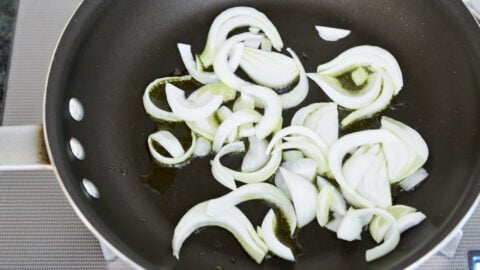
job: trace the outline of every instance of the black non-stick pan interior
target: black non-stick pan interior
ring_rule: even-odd
[[[145,268],[184,269],[214,269],[218,266],[228,269],[385,269],[406,267],[420,258],[437,245],[460,221],[479,194],[480,118],[480,31],[461,1],[441,0],[436,1],[418,0],[391,1],[369,0],[358,1],[336,0],[266,0],[258,1],[194,0],[186,1],[130,0],[112,1],[85,1],[72,19],[58,47],[49,78],[45,109],[47,137],[52,159],[62,183],[77,208],[99,234],[137,264]],[[183,247],[178,261],[172,256],[170,243],[175,225],[183,214],[196,203],[224,194],[228,191],[212,179],[208,159],[198,159],[179,171],[165,171],[156,186],[172,181],[167,189],[155,189],[143,182],[141,177],[149,172],[150,160],[146,147],[146,139],[155,127],[144,111],[141,98],[145,87],[153,79],[169,75],[176,68],[183,69],[176,47],[177,42],[191,43],[195,53],[202,50],[210,24],[216,15],[226,8],[239,5],[252,6],[265,13],[277,27],[285,43],[300,55],[307,71],[313,72],[317,65],[356,45],[368,44],[380,46],[390,51],[398,60],[403,72],[405,86],[396,99],[397,107],[385,113],[417,129],[429,144],[430,156],[425,168],[431,173],[427,181],[412,193],[400,193],[395,202],[413,206],[426,214],[427,218],[421,225],[403,234],[399,245],[394,252],[377,261],[367,264],[364,258],[365,250],[376,245],[365,232],[362,241],[346,242],[336,239],[335,234],[321,228],[314,222],[302,229],[297,237],[304,251],[295,264],[273,257],[258,265],[250,259],[230,234],[220,229],[209,227],[190,237]],[[317,36],[313,25],[336,26],[353,30],[351,35],[337,42],[325,42]],[[74,96],[84,105],[85,117],[79,123],[68,115],[68,101]],[[246,203],[242,208],[257,225],[268,209],[266,205]],[[74,158],[68,146],[72,136],[80,141],[86,152],[84,161]],[[96,199],[87,196],[80,184],[83,178],[89,179],[99,189],[100,197]],[[311,83],[309,98],[301,105],[327,100],[318,87]]]

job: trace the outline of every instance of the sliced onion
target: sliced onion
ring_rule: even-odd
[[[212,174],[217,181],[226,187],[233,190],[236,189],[236,185],[235,180],[230,170],[222,165],[220,161],[221,157],[228,154],[236,152],[241,152],[245,151],[245,146],[243,142],[236,142],[224,146],[215,156],[211,163],[212,170]]]
[[[278,146],[276,151],[291,149],[301,150],[305,156],[312,159],[316,161],[317,165],[317,173],[320,174],[329,173],[329,168],[327,160],[321,149],[314,143],[310,140],[306,139],[302,139],[300,140],[288,141],[283,143],[279,146]],[[276,152],[274,150],[272,153]]]
[[[235,29],[248,26],[257,28],[265,33],[265,34],[271,41],[274,48],[279,52],[283,47],[283,43],[276,28],[264,14],[253,8],[247,7],[234,7],[226,10],[219,14],[215,19],[210,28],[205,47],[200,57],[204,67],[209,67],[213,62],[215,54],[220,46],[225,40],[230,32]]]
[[[208,84],[213,83],[218,81],[218,78],[216,74],[212,72],[203,71],[202,69],[198,69],[198,65],[194,59],[191,50],[191,46],[188,44],[178,43],[177,45],[180,55],[185,67],[190,75],[199,82],[203,84]]]
[[[236,171],[226,167],[221,164],[220,159],[222,156],[232,152],[237,152],[244,151],[245,147],[243,142],[236,142],[224,146],[211,162],[212,168],[212,172],[216,180],[223,184],[225,186],[231,189],[235,189],[236,187],[234,180],[245,183],[255,183],[262,182],[266,180],[273,175],[279,166],[281,162],[281,155],[280,151],[275,151],[271,154],[269,159],[267,163],[262,167],[255,171],[249,172],[242,172]]]
[[[403,190],[407,191],[411,191],[412,190],[416,187],[424,180],[429,176],[428,172],[423,168],[421,168],[409,176],[404,180],[400,182],[400,186]]]
[[[289,91],[285,93],[280,95],[281,100],[283,109],[293,108],[298,105],[303,101],[304,101],[308,94],[309,88],[307,76],[303,66],[295,52],[289,48],[286,49],[290,54],[294,60],[299,74],[299,80],[297,84],[294,88]]]
[[[339,135],[338,114],[337,103],[329,102],[331,103],[318,103],[318,108],[307,116],[303,121],[302,125],[310,129],[319,135],[328,147],[338,140]]]
[[[265,51],[272,51],[272,46],[273,48],[271,40],[266,37],[263,37],[261,41],[260,48]]]
[[[383,243],[373,248],[366,251],[366,261],[369,262],[377,259],[392,251],[398,244],[400,239],[400,233],[394,217],[390,213],[385,210],[377,208],[368,208],[366,209],[358,209],[354,210],[350,209],[344,217],[337,232],[337,237],[344,239],[344,238],[353,240],[359,238],[363,226],[361,218],[366,216],[370,218],[374,215],[380,216],[386,220],[392,227],[389,235],[385,239]]]
[[[249,147],[247,153],[246,153],[242,162],[241,169],[242,172],[250,172],[258,170],[266,164],[269,160],[269,156],[265,154],[265,149],[266,151],[267,144],[266,140],[260,140],[255,136],[248,137]]]
[[[333,186],[329,181],[320,176],[317,176],[317,185],[320,190],[327,186],[330,186],[335,189],[333,189],[332,200],[330,206],[330,210],[334,212],[334,214],[337,214],[342,216],[346,214],[347,209],[345,200],[339,190]]]
[[[310,73],[306,75],[311,79],[324,91],[327,96],[335,102],[342,106],[346,108],[353,109],[358,109],[368,105],[379,95],[381,89],[382,81],[382,76],[377,72],[370,76],[366,85],[361,91],[356,91],[352,93],[346,89],[343,89],[340,83],[336,79],[324,74],[318,73]]]
[[[331,171],[337,182],[340,186],[344,195],[349,203],[355,206],[362,207],[374,207],[375,204],[360,195],[348,185],[348,183],[345,179],[342,170],[342,165],[344,157],[353,149],[359,146],[392,141],[394,135],[385,130],[365,130],[345,135],[342,137],[335,143],[331,146],[328,156],[328,162]]]
[[[393,96],[394,92],[394,86],[392,80],[388,74],[383,74],[383,84],[381,92],[379,96],[370,104],[366,106],[354,111],[349,114],[341,121],[341,125],[344,127],[358,120],[369,116],[381,111],[387,107],[391,100]]]
[[[317,72],[324,74],[332,74],[340,72],[353,66],[364,65],[371,66],[376,69],[383,68],[392,79],[395,86],[395,96],[403,88],[403,82],[402,73],[399,65],[395,58],[391,53],[384,49],[379,47],[367,45],[359,46],[347,50],[332,60],[317,67]]]
[[[410,213],[403,216],[397,219],[397,225],[399,229],[400,233],[402,233],[407,230],[417,225],[423,221],[426,217],[423,213],[419,212],[414,212],[416,213]]]
[[[270,52],[258,49],[249,48],[245,48],[240,62],[240,66],[251,79],[258,84],[275,89],[281,89],[291,84],[299,75],[299,70],[295,60],[283,54],[275,52]]]
[[[284,160],[290,162],[291,162],[295,161],[304,157],[304,156],[302,152],[297,150],[290,150],[288,151],[284,151],[282,154]]]
[[[230,54],[229,61],[229,67],[230,67],[232,71],[236,71],[238,68],[242,59],[242,54],[243,56],[244,50],[246,45],[243,43],[238,43],[234,45]]]
[[[401,149],[397,142],[395,142],[384,144],[384,151],[389,171],[389,175],[392,182],[397,182],[409,176],[423,166],[427,159],[429,154],[428,148],[425,141],[417,131],[402,123],[385,116],[381,118],[382,129],[388,130],[396,136],[401,141],[408,152],[407,162],[402,168],[395,173],[392,172],[392,168],[395,168],[395,161],[399,157],[395,157]]]
[[[343,219],[343,215],[337,214],[339,213],[334,212],[333,215],[334,216],[333,220],[330,221],[325,227],[331,231],[336,233],[337,232],[340,225]]]
[[[226,102],[233,100],[236,98],[237,91],[229,87],[221,82],[215,82],[217,83],[213,83],[205,85],[201,87],[193,92],[188,96],[187,100],[191,102],[197,102],[197,100],[205,99],[205,97],[214,96],[221,96],[223,97],[223,101]]]
[[[323,40],[330,41],[337,41],[340,39],[347,37],[351,32],[350,30],[339,28],[333,27],[319,26],[315,26],[316,30],[317,30],[319,35]]]
[[[194,102],[188,101],[185,97],[185,92],[179,88],[167,82],[166,89],[167,99],[168,103],[172,109],[173,113],[179,118],[186,121],[195,121],[200,119],[204,119],[211,115],[220,107],[223,102],[223,96],[219,95],[207,95],[203,96]]]
[[[195,121],[187,121],[185,122],[186,124],[191,130],[200,135],[211,141],[213,141],[216,132],[218,127],[218,123],[214,116],[214,115],[209,116],[209,117]]]
[[[181,247],[186,239],[199,228],[207,226],[215,226],[223,228],[229,231],[234,236],[244,249],[257,263],[261,263],[268,251],[268,247],[264,244],[262,239],[257,235],[252,225],[246,216],[236,207],[230,207],[220,212],[213,216],[207,214],[207,209],[209,205],[208,201],[196,205],[186,212],[177,225],[175,229],[172,244],[173,255],[178,259]]]
[[[291,249],[278,240],[275,234],[276,229],[277,225],[276,217],[273,210],[269,210],[262,223],[261,231],[262,233],[262,237],[269,250],[274,254],[286,260],[295,261],[295,259]]]
[[[238,90],[244,86],[251,84],[237,76],[230,68],[228,60],[229,54],[232,48],[237,44],[244,41],[249,39],[254,40],[258,39],[259,41],[262,37],[262,36],[249,33],[245,33],[233,36],[223,43],[216,54],[214,59],[213,66],[215,73],[222,82],[233,89]]]
[[[386,209],[396,220],[397,225],[399,229],[400,233],[416,225],[422,221],[426,217],[420,212],[416,212],[416,209],[408,206],[402,205],[394,205]],[[378,216],[374,216],[371,221],[369,225],[369,231],[373,239],[379,244],[385,237],[385,236],[391,227],[389,223],[382,217]]]
[[[211,144],[209,140],[203,137],[199,137],[196,142],[196,145],[194,151],[194,156],[199,157],[203,157],[209,154],[211,149]]]
[[[318,109],[322,107],[324,103],[314,103],[303,107],[296,111],[296,112],[292,118],[291,122],[291,126],[303,126],[306,118]]]
[[[317,198],[316,211],[316,218],[318,223],[321,227],[325,227],[327,224],[329,220],[330,206],[332,202],[333,198],[334,188],[331,186],[327,185],[322,188],[318,194]]]
[[[281,168],[282,167],[309,180],[309,181],[313,181],[317,171],[317,163],[315,160],[308,158],[303,158],[303,156],[304,155],[299,152],[302,156],[302,158],[301,158],[294,160],[286,160],[286,161],[282,163]]]
[[[315,209],[317,197],[317,190],[315,186],[307,179],[288,170],[280,167],[279,172],[284,183],[291,197],[295,210],[297,216],[297,220],[299,228],[303,227],[312,221],[315,217]]]
[[[184,162],[192,156],[196,146],[196,136],[192,131],[191,134],[192,140],[191,145],[187,151],[183,151],[183,146],[180,152],[179,145],[181,148],[181,145],[177,138],[173,136],[170,132],[166,131],[159,131],[150,135],[149,134],[147,141],[149,150],[151,154],[154,159],[162,164],[169,165],[174,165],[179,164]],[[154,145],[154,141],[160,145],[168,151],[173,157],[167,157],[163,155],[156,151]],[[181,152],[184,154],[179,155]],[[170,135],[166,134],[170,133]],[[175,156],[172,155],[175,154]]]
[[[272,90],[268,88],[260,86],[254,85],[249,85],[241,88],[241,92],[249,95],[256,99],[260,100],[264,108],[264,112],[263,116],[260,120],[255,126],[256,136],[260,139],[264,139],[274,131],[281,124],[282,118],[282,108],[281,101],[277,94]]]
[[[316,133],[309,129],[304,127],[298,126],[290,126],[284,128],[277,133],[275,135],[271,140],[267,148],[267,153],[271,152],[274,145],[279,142],[278,141],[287,136],[292,135],[299,135],[304,136],[304,137],[309,139],[313,143],[320,149],[321,149],[322,153],[326,153],[327,151],[327,147],[325,143],[322,138],[317,135]]]
[[[231,133],[236,131],[239,126],[246,123],[254,123],[260,121],[260,115],[258,112],[254,111],[241,110],[231,114],[231,116],[226,119],[222,122],[218,128],[214,138],[212,147],[215,152],[219,152],[226,139]]]
[[[246,201],[253,200],[264,200],[275,205],[285,216],[289,225],[292,236],[297,225],[297,220],[294,209],[289,200],[280,190],[271,184],[263,183],[254,183],[241,186],[235,190],[230,192],[223,196],[209,201],[207,209],[207,214],[214,216],[234,206]]]
[[[221,122],[225,121],[227,118],[231,117],[231,116],[233,113],[227,106],[223,105],[216,111],[217,116],[220,121]]]
[[[147,86],[143,96],[143,104],[146,111],[150,116],[158,120],[163,120],[173,122],[183,121],[172,112],[166,111],[156,106],[151,99],[151,92],[155,89],[163,86],[167,83],[191,80],[191,76],[182,76],[180,77],[166,77],[157,79],[152,82]]]

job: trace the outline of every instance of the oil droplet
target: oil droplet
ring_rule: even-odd
[[[219,265],[217,265],[216,267],[215,265],[215,270],[223,270],[224,269],[223,266]]]
[[[145,223],[148,221],[144,218],[141,218],[140,221],[141,223]]]
[[[108,168],[110,172],[115,172],[115,168],[112,166],[111,166]]]
[[[128,174],[128,171],[125,169],[120,169],[121,174],[125,176],[126,175]]]
[[[231,257],[230,260],[232,264],[235,264],[237,260],[237,258],[233,257]]]

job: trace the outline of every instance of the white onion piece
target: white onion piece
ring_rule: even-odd
[[[224,155],[236,152],[241,152],[245,151],[245,146],[243,142],[236,142],[224,146],[215,156],[213,160],[210,161],[212,170],[212,174],[217,181],[226,187],[233,190],[236,189],[236,185],[235,180],[232,174],[230,169],[227,168],[221,164],[220,160]]]
[[[297,220],[294,209],[288,198],[277,188],[271,184],[263,183],[254,183],[241,186],[235,190],[230,192],[225,195],[215,199],[208,201],[207,214],[214,216],[234,206],[246,201],[253,200],[264,200],[275,205],[285,216],[289,225],[292,236],[297,225]]]
[[[329,220],[330,205],[331,205],[333,198],[334,188],[331,186],[327,185],[322,188],[318,194],[317,198],[316,211],[316,218],[318,223],[321,227],[325,227],[327,224]]]
[[[328,156],[328,162],[331,172],[342,190],[342,191],[348,202],[355,206],[362,207],[374,207],[375,204],[360,195],[348,185],[348,182],[346,181],[342,171],[342,165],[344,157],[353,149],[360,146],[365,145],[388,142],[393,140],[394,135],[385,130],[365,130],[345,135],[331,146]]]
[[[409,213],[404,215],[397,219],[397,225],[399,229],[400,233],[402,233],[407,230],[417,225],[423,221],[426,217],[423,213],[419,212],[414,212],[416,213]]]
[[[248,254],[258,263],[261,263],[268,251],[268,248],[263,241],[257,234],[253,226],[245,215],[236,207],[231,207],[213,216],[207,214],[208,201],[196,205],[186,212],[177,225],[175,229],[172,244],[173,255],[178,259],[181,247],[188,237],[199,228],[207,226],[215,226],[223,228],[229,231],[233,235]]]
[[[414,226],[424,219],[418,220],[421,216],[426,217],[421,213],[416,211],[416,209],[408,206],[402,205],[394,205],[386,209],[395,219],[400,232],[401,233],[411,227],[410,225]],[[389,223],[383,218],[379,216],[374,216],[371,221],[369,225],[369,231],[373,239],[378,243],[384,240],[385,236],[391,227]],[[405,215],[408,218],[402,219]],[[418,223],[414,224],[416,220]],[[409,216],[413,214],[413,216]],[[419,215],[416,214],[419,213]]]
[[[358,154],[358,151],[355,151],[351,157],[346,160],[342,168],[342,172],[345,180],[351,189],[356,190],[361,183],[362,183],[363,177],[370,166],[376,159],[376,155],[369,153]]]
[[[187,71],[194,79],[203,84],[208,84],[213,83],[218,81],[218,78],[215,73],[211,72],[203,71],[202,69],[198,69],[198,65],[194,59],[191,50],[191,46],[188,44],[178,43],[177,46],[182,60]]]
[[[192,156],[196,146],[196,136],[192,131],[191,134],[192,140],[191,145],[187,151],[183,151],[183,154],[177,155],[182,151],[177,151],[180,144],[177,138],[172,135],[170,136],[165,136],[166,133],[171,133],[167,131],[159,131],[150,135],[149,134],[147,141],[149,150],[153,158],[157,161],[163,164],[168,165],[174,165],[182,163],[188,159]],[[167,146],[171,151],[173,148],[177,148],[173,153],[177,156],[167,157],[156,151],[154,145],[154,141],[160,145],[168,151]],[[173,141],[177,140],[178,144]]]
[[[247,152],[244,157],[242,162],[241,169],[242,172],[250,172],[258,170],[266,164],[269,160],[269,156],[265,154],[265,149],[266,151],[267,144],[266,140],[260,140],[255,136],[248,137],[249,147]]]
[[[407,162],[403,168],[397,173],[392,173],[391,168],[394,167],[394,161],[398,152],[398,147],[392,147],[392,144],[384,144],[384,151],[389,171],[389,176],[392,182],[397,182],[409,176],[423,166],[427,159],[429,154],[429,151],[426,143],[419,133],[412,128],[400,122],[388,117],[383,116],[381,120],[382,129],[388,130],[392,133],[404,144],[406,149],[408,152],[408,157]]]
[[[283,54],[275,52],[270,52],[258,49],[250,48],[246,47],[243,52],[242,58],[240,62],[240,66],[245,73],[256,83],[274,89],[280,89],[289,85],[299,76],[299,70],[295,60]]]
[[[409,176],[404,180],[400,182],[400,186],[403,190],[407,191],[411,191],[412,190],[416,187],[424,180],[429,176],[428,172],[423,168],[421,168]]]
[[[264,32],[266,36],[270,39],[274,48],[279,52],[283,47],[283,43],[279,34],[276,28],[264,14],[253,8],[247,7],[234,7],[226,10],[221,13],[216,17],[211,26],[208,35],[206,44],[204,49],[200,56],[202,62],[204,67],[209,67],[213,62],[215,54],[220,46],[225,40],[230,32],[235,29],[248,26],[256,28]]]
[[[305,156],[314,160],[317,162],[317,174],[323,174],[329,172],[329,168],[327,160],[322,150],[315,144],[311,140],[305,139],[289,141],[283,143],[274,150],[273,153],[276,151],[291,149],[297,149],[302,151]]]
[[[262,182],[266,180],[273,175],[279,166],[280,165],[282,156],[280,151],[273,151],[267,163],[262,167],[255,171],[247,172],[239,172],[234,170],[228,169],[229,171],[237,181],[245,183],[253,183]]]
[[[268,51],[272,51],[272,46],[273,48],[271,40],[266,37],[263,37],[261,41],[261,42],[260,46],[261,50]]]
[[[377,72],[370,76],[366,85],[362,90],[351,93],[351,92],[343,89],[340,83],[336,79],[324,74],[318,73],[310,73],[306,75],[315,82],[324,92],[327,96],[335,102],[342,106],[346,108],[353,109],[358,109],[368,105],[379,95],[381,89],[382,81],[382,76]]]
[[[290,150],[288,151],[284,151],[282,154],[284,160],[290,162],[291,162],[295,161],[304,157],[304,156],[302,152],[297,150]]]
[[[332,60],[317,67],[317,72],[324,74],[332,74],[340,72],[354,66],[362,65],[371,66],[376,69],[383,68],[392,79],[395,86],[395,96],[403,88],[403,82],[402,73],[399,65],[395,58],[391,53],[384,49],[376,46],[363,45],[361,46],[354,47],[345,51]]]
[[[259,113],[255,111],[250,111],[243,110],[232,113],[232,115],[223,121],[218,128],[214,138],[212,147],[215,152],[219,152],[227,137],[241,125],[247,123],[254,123],[259,121],[261,117]]]
[[[333,220],[330,221],[325,227],[331,231],[336,233],[337,232],[340,225],[342,221],[343,217],[344,216],[339,214],[335,212],[333,214],[334,217]]]
[[[207,96],[214,96],[219,95],[223,97],[223,101],[226,102],[230,101],[236,98],[237,91],[229,87],[221,82],[215,82],[217,83],[213,83],[205,85],[194,91],[188,96],[187,100],[193,102],[195,102],[200,99],[204,99],[206,95]]]
[[[293,50],[287,47],[287,50],[294,60],[299,74],[299,79],[297,85],[287,92],[280,95],[281,100],[283,109],[286,109],[294,107],[300,104],[307,97],[309,89],[308,81],[305,70],[300,60]]]
[[[337,41],[340,39],[347,37],[351,32],[350,30],[339,28],[333,27],[319,26],[315,26],[316,29],[319,35],[323,40],[330,41]]]
[[[166,86],[166,91],[167,99],[168,103],[172,109],[173,113],[179,118],[186,121],[195,121],[200,119],[204,119],[211,115],[220,107],[223,102],[223,96],[219,95],[206,95],[202,96],[194,102],[188,101],[185,97],[185,92],[179,88],[167,82]]]
[[[286,161],[282,163],[281,168],[282,167],[294,173],[302,176],[307,179],[311,181],[313,181],[317,171],[317,163],[315,160],[308,158],[302,158],[304,157],[294,160],[286,160]],[[298,153],[301,154],[301,152]]]
[[[250,40],[245,40],[243,43],[245,47],[258,49],[261,45],[261,40],[257,39],[254,39]],[[241,55],[239,61],[238,65],[240,63],[241,57]],[[259,33],[255,33],[250,31],[252,33],[257,34]],[[263,36],[262,40],[264,38]]]
[[[295,259],[291,249],[278,240],[275,234],[277,224],[276,217],[273,210],[269,210],[264,219],[262,223],[261,231],[262,233],[262,237],[269,250],[274,254],[286,260],[295,261]]]
[[[246,45],[243,43],[236,43],[238,44],[234,45],[230,53],[229,60],[229,67],[230,67],[232,71],[236,71],[238,68],[242,59],[242,56],[244,52],[244,49]]]
[[[256,136],[260,139],[264,139],[274,131],[275,131],[282,121],[282,108],[281,101],[278,95],[272,90],[268,88],[260,86],[254,85],[249,85],[241,88],[240,91],[251,96],[255,99],[260,100],[263,105],[264,109],[264,113],[260,120],[255,126]]]
[[[228,117],[230,117],[233,113],[227,106],[223,105],[216,111],[217,116],[220,121],[221,122],[225,121]]]
[[[337,140],[339,135],[338,118],[338,113],[337,104],[333,102],[328,103],[318,103],[318,108],[306,117],[302,125],[312,130],[320,136],[328,147],[331,145]]]
[[[206,138],[211,141],[213,141],[216,132],[218,127],[218,123],[214,116],[214,115],[209,116],[209,117],[195,121],[185,121],[186,125],[193,131],[198,134]]]
[[[400,233],[395,218],[388,211],[378,208],[369,208],[365,209],[356,209],[354,210],[350,209],[344,217],[337,232],[337,237],[344,237],[351,240],[358,239],[362,230],[362,227],[366,224],[361,224],[373,215],[380,216],[385,219],[392,228],[382,244],[366,251],[366,261],[369,262],[377,259],[392,251],[398,244],[400,239]],[[367,219],[362,220],[362,216],[367,216]]]
[[[251,84],[237,76],[230,68],[228,60],[229,54],[232,48],[237,44],[246,40],[252,39],[253,40],[261,40],[262,36],[249,33],[242,33],[244,34],[235,35],[230,38],[224,42],[215,54],[213,65],[214,71],[215,73],[222,82],[233,89],[238,90],[244,86]]]
[[[306,118],[311,114],[317,110],[317,109],[322,107],[324,103],[312,103],[297,110],[292,118],[291,122],[291,126],[303,126]]]
[[[382,153],[378,155],[376,155],[372,163],[365,172],[363,176],[362,183],[358,187],[356,191],[363,197],[374,203],[379,207],[384,208],[388,207],[392,205],[392,199],[391,194],[390,183],[388,177],[386,165],[385,160]]]
[[[388,74],[382,73],[383,80],[383,84],[381,92],[379,96],[370,104],[364,107],[360,108],[349,114],[341,121],[341,125],[344,127],[360,119],[364,118],[381,111],[387,107],[391,100],[393,96],[394,92],[394,86],[392,80]]]
[[[194,151],[194,156],[199,157],[203,157],[209,154],[211,149],[211,144],[209,140],[203,137],[199,137],[197,140],[196,145]]]
[[[191,80],[191,76],[185,75],[187,76],[175,77],[165,77],[157,79],[150,83],[146,88],[143,97],[143,104],[146,112],[152,117],[158,120],[163,120],[173,122],[177,122],[182,121],[172,112],[164,110],[156,106],[151,99],[150,95],[151,91],[166,84],[166,83],[173,82],[186,81]]]
[[[326,186],[330,186],[335,189],[333,189],[332,200],[330,206],[330,210],[334,212],[334,214],[342,215],[342,216],[346,214],[347,209],[345,200],[339,190],[333,186],[329,181],[320,176],[317,176],[317,186],[320,190],[324,188]]]
[[[300,228],[306,225],[312,221],[315,217],[315,209],[317,197],[317,190],[315,186],[307,179],[288,170],[281,167],[280,166],[279,170],[286,187],[287,187],[293,203],[297,217],[298,226]]]
[[[305,127],[297,126],[290,126],[282,129],[278,132],[275,135],[270,141],[266,151],[268,153],[270,153],[275,145],[283,138],[290,135],[299,135],[303,136],[308,139],[313,143],[321,150],[323,154],[327,152],[327,147],[325,143],[322,138],[318,136],[315,132]]]

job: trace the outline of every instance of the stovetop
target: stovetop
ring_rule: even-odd
[[[57,269],[77,268],[92,269],[129,269],[127,265],[108,253],[106,261],[99,243],[78,218],[64,196],[53,173],[49,171],[14,171],[12,172],[0,172],[0,268],[36,269],[40,268]],[[81,0],[20,0],[15,32],[3,120],[3,125],[19,125],[40,124],[42,120],[42,105],[44,85],[50,59],[58,39],[66,23]],[[468,269],[468,257],[476,258],[480,266],[480,254],[469,251],[480,250],[480,208],[478,208],[463,228],[463,235],[457,249],[443,250],[450,257],[440,253],[434,255],[418,269]]]

